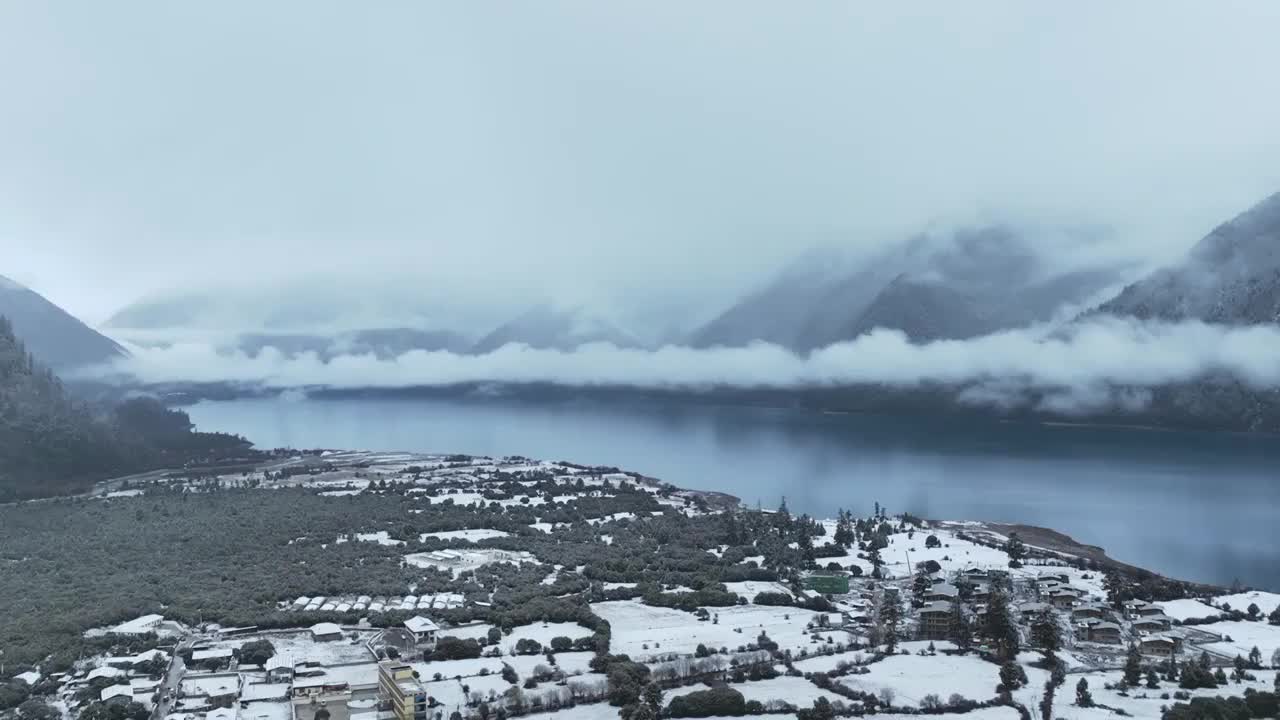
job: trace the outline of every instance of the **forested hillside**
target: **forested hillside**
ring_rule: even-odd
[[[0,502],[85,491],[96,480],[119,474],[249,453],[249,444],[242,438],[223,434],[195,433],[185,412],[174,411],[149,398],[134,398],[110,409],[96,409],[69,395],[56,375],[33,358],[7,318],[0,315]]]

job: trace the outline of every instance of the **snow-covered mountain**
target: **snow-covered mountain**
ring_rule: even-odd
[[[1214,323],[1239,324],[1275,323],[1280,321],[1280,193],[1276,193],[1215,229],[1198,243],[1181,263],[1157,271],[1124,289],[1118,296],[1100,307],[1099,312],[1170,321],[1196,319]]]
[[[690,344],[699,347],[745,345],[756,340],[777,343],[802,353],[858,337],[877,328],[898,329],[914,340],[962,339],[1048,320],[1063,307],[1080,304],[1120,280],[1120,270],[1104,267],[1055,268],[1034,250],[1035,237],[1004,225],[961,230],[944,236],[918,236],[858,263],[811,262],[788,269],[767,287],[730,307],[714,320],[691,335]]]
[[[42,296],[17,282],[0,275],[0,314],[10,318],[15,334],[41,363],[57,371],[105,362],[126,355],[125,350],[114,341],[91,328]]]
[[[589,314],[581,309],[559,309],[546,304],[540,304],[501,325],[480,339],[470,350],[475,354],[486,354],[509,344],[522,344],[537,349],[571,350],[587,343],[598,342],[610,343],[621,348],[631,348],[643,346],[638,340],[609,321]]]

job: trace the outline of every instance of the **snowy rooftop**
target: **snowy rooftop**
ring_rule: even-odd
[[[416,616],[404,622],[405,627],[414,633],[421,633],[440,630],[439,626],[429,619],[421,616]]]

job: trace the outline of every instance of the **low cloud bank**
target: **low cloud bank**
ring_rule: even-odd
[[[964,386],[960,400],[977,404],[1011,405],[1033,390],[1042,409],[1061,412],[1104,407],[1140,408],[1146,403],[1146,388],[1226,374],[1257,388],[1280,386],[1280,329],[1271,326],[1231,327],[1192,322],[1170,324],[1101,317],[1063,327],[1042,327],[1003,332],[969,340],[911,343],[902,332],[879,329],[850,342],[833,345],[804,357],[770,344],[702,350],[670,346],[655,350],[628,350],[605,344],[586,345],[568,353],[510,345],[485,355],[473,356],[442,352],[412,351],[388,360],[369,355],[344,355],[324,361],[311,352],[289,357],[270,347],[253,356],[204,344],[178,344],[163,348],[138,349],[133,356],[96,370],[95,375],[148,383],[231,382],[276,389],[319,387],[348,389],[441,386],[475,382],[552,383],[578,387],[609,386],[704,389],[719,386],[778,389],[866,384],[908,388],[929,384]]]

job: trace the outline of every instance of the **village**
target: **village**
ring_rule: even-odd
[[[360,526],[325,540],[321,547],[363,547],[403,553],[401,567],[433,574],[446,589],[377,594],[362,589],[279,597],[262,625],[237,626],[168,618],[162,609],[110,626],[84,629],[87,635],[141,648],[130,654],[83,657],[68,671],[44,675],[37,666],[13,678],[52,691],[51,706],[67,720],[440,720],[544,715],[572,719],[763,715],[782,718],[917,714],[962,715],[976,720],[1041,716],[1048,691],[1052,718],[1163,717],[1177,701],[1275,691],[1280,663],[1280,595],[1259,591],[1219,592],[1169,599],[1141,596],[1136,582],[1121,597],[1116,572],[1096,561],[1001,534],[982,523],[891,517],[879,507],[869,517],[785,521],[796,541],[770,544],[758,540],[702,546],[702,562],[735,570],[700,588],[605,576],[606,568],[555,563],[519,546],[511,529],[465,526],[423,533]],[[226,475],[219,482],[271,493],[273,488],[301,489],[340,502],[364,493],[399,491],[414,508],[488,509],[529,519],[530,537],[615,549],[668,516],[703,522],[782,524],[785,511],[743,511],[725,498],[680,490],[631,473],[517,459],[329,453],[253,474]],[[580,616],[546,617],[515,623],[499,613],[501,585],[516,576],[534,578],[523,591],[580,609]],[[1189,687],[1177,678],[1180,667],[1193,666],[1223,679],[1212,687]],[[111,484],[102,491],[103,502],[132,502],[153,489]],[[601,515],[557,521],[557,508],[580,502]],[[208,478],[198,484],[173,478],[179,492],[208,492]],[[658,507],[645,513],[619,509],[610,500],[631,495],[628,507]]]

